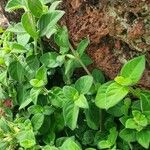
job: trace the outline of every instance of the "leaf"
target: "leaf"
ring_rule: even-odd
[[[49,101],[53,106],[62,108],[67,100],[66,97],[65,97],[62,89],[58,87],[55,87],[51,89],[51,92],[50,90],[48,97],[49,95]]]
[[[140,98],[142,111],[149,111],[150,105],[150,92],[148,91],[142,91],[140,94]]]
[[[82,93],[76,101],[75,99],[75,105],[81,108],[85,108],[85,109],[89,108],[89,106],[86,98]]]
[[[117,76],[114,80],[119,84],[123,86],[129,86],[133,84],[133,81],[129,78],[125,78],[121,76]]]
[[[32,101],[32,99],[30,98],[28,98],[24,101],[23,101],[19,108],[20,111],[22,109],[29,105]]]
[[[42,106],[38,105],[33,105],[29,107],[28,110],[29,113],[32,114],[42,113],[44,111]]]
[[[21,54],[22,53],[26,53],[27,51],[27,49],[23,46],[15,42],[13,43],[12,44],[11,49],[12,47],[11,53]]]
[[[31,13],[29,12],[27,12],[23,14],[21,20],[23,26],[27,33],[33,38],[38,38],[38,34],[36,30],[36,26],[35,21]]]
[[[90,41],[88,40],[90,39],[85,39],[83,40],[79,43],[79,44],[77,48],[77,51],[80,57],[82,56],[88,45]]]
[[[89,109],[85,109],[84,113],[85,111],[85,113],[87,125],[92,129],[94,130],[98,130],[99,126],[99,121],[100,117],[99,113],[100,115],[99,111],[100,110],[96,107],[94,103],[89,103]]]
[[[26,33],[18,33],[17,36],[17,40],[18,44],[20,44],[24,46],[27,46],[25,45],[29,42],[30,38],[30,35],[29,34],[25,32]]]
[[[93,77],[95,82],[98,82],[102,84],[105,83],[105,79],[104,75],[101,70],[97,69],[95,69],[92,71],[92,75]]]
[[[31,12],[35,17],[40,18],[41,14],[42,16],[43,10],[43,6],[40,0],[28,0],[28,6]]]
[[[143,130],[141,131],[136,133],[136,138],[139,144],[143,146],[144,148],[148,149],[149,148],[150,138],[150,131],[148,130]]]
[[[68,100],[73,101],[77,100],[79,98],[79,94],[77,90],[73,87],[69,86],[65,86],[64,85],[63,90],[64,95]]]
[[[132,84],[133,84],[137,83],[140,79],[142,75],[145,68],[145,56],[143,55],[138,57],[137,57],[129,61],[125,64],[121,70],[120,75],[125,78],[127,78],[132,80]]]
[[[131,142],[135,142],[136,140],[136,131],[131,129],[125,129],[121,130],[121,132],[119,134],[120,137],[125,141],[129,143]]]
[[[43,80],[46,85],[47,81],[47,68],[46,70],[45,66],[41,66],[37,71],[35,77],[35,78],[39,80]]]
[[[101,86],[100,87],[98,90],[95,101],[97,107],[98,106],[99,108],[106,109],[106,110],[114,106],[118,103],[127,95],[129,91],[128,87],[126,87],[122,86],[117,83],[108,83],[104,84]]]
[[[55,41],[57,45],[64,48],[65,47],[69,47],[69,42],[68,31],[66,27],[65,26],[61,28],[59,28],[54,37]]]
[[[77,143],[76,143],[70,138],[66,140],[60,148],[60,150],[82,150]]]
[[[77,123],[79,111],[79,107],[75,105],[74,104],[72,101],[67,101],[69,102],[66,102],[63,108],[63,114],[65,122],[66,125],[72,130],[73,130],[77,127]]]
[[[44,121],[44,115],[40,113],[38,113],[34,115],[31,120],[33,127],[33,128],[36,132],[39,128],[40,130],[40,128],[42,125]]]
[[[55,52],[49,52],[44,54],[40,57],[40,59],[41,63],[45,66],[49,68],[55,68],[59,66],[59,64],[57,62],[57,58],[58,54]]]
[[[8,71],[11,77],[15,80],[19,82],[23,82],[24,78],[24,69],[20,62],[19,61],[15,61],[11,63],[8,68]]]
[[[49,9],[49,12],[53,12],[55,9],[56,11],[56,9],[58,6],[62,1],[54,1],[51,5]]]
[[[36,105],[37,104],[37,100],[39,95],[41,91],[41,88],[32,88],[30,92],[30,98],[31,98],[33,103]]]
[[[24,4],[25,5],[23,1],[24,0],[9,0],[5,8],[5,10],[11,12],[9,11],[13,11],[17,9],[24,8]]]
[[[31,82],[30,83],[33,87],[37,88],[45,86],[45,84],[43,80],[33,79],[29,81]]]
[[[93,77],[89,75],[87,75],[80,77],[75,83],[75,87],[78,91],[80,94],[87,94],[91,87],[93,83]]]
[[[41,18],[39,20],[38,25],[40,33],[40,36],[42,36],[46,35],[49,30],[51,30],[51,27],[52,29],[64,14],[64,11],[56,10],[55,11],[48,13],[45,14],[41,16]]]

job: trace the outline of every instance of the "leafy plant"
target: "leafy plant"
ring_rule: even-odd
[[[150,92],[136,87],[136,85],[142,76],[145,66],[145,56],[143,55],[135,58],[127,62],[121,70],[119,75],[112,81],[106,82],[104,75],[100,70],[96,69],[90,72],[87,66],[92,63],[85,51],[89,43],[89,39],[85,38],[75,47],[70,44],[67,27],[57,24],[65,12],[57,9],[61,1],[53,0],[10,0],[6,6],[6,11],[13,11],[17,9],[23,9],[24,11],[20,22],[9,26],[7,30],[3,31],[0,36],[0,127],[0,149],[9,149],[13,150],[17,149],[48,150],[74,150],[119,149],[127,150],[131,149],[135,150],[144,148],[149,150],[150,136],[150,127],[149,129],[150,119],[149,103]],[[77,72],[79,68],[84,69],[85,75]],[[48,39],[49,43],[45,40],[44,36]]]

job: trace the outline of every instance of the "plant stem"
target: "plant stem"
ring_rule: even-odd
[[[40,49],[43,56],[43,45],[41,39],[39,38]]]
[[[88,69],[87,68],[81,60],[80,58],[70,43],[69,45],[70,49],[75,57],[83,68],[87,74],[92,76]]]
[[[37,38],[34,38],[34,52],[36,56],[37,53]]]

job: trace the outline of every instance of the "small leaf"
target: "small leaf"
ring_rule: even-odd
[[[82,40],[79,44],[77,48],[77,51],[80,57],[82,56],[87,47],[89,43],[89,39],[86,39]]]
[[[98,107],[103,109],[107,109],[106,110],[114,106],[119,102],[127,95],[129,90],[128,87],[124,87],[120,85],[117,83],[107,83],[105,84],[104,84],[99,88],[97,93],[95,102]]]
[[[51,5],[49,9],[49,12],[51,12],[55,10],[56,10],[56,9],[58,6],[62,1],[54,1]]]
[[[43,107],[39,105],[33,105],[29,107],[28,110],[29,113],[32,114],[42,113],[43,111]]]
[[[74,104],[72,101],[67,101],[69,102],[66,102],[63,108],[63,114],[65,122],[66,125],[72,130],[73,130],[77,127],[77,123],[79,111],[79,107],[75,105]]]
[[[76,101],[75,99],[75,105],[81,108],[87,108],[85,109],[89,108],[89,106],[86,98],[82,93]]]
[[[105,83],[105,79],[104,75],[101,70],[95,69],[92,71],[92,75],[93,77],[95,82],[98,82],[102,84]]]
[[[43,80],[33,79],[31,81],[30,79],[30,83],[33,87],[40,88],[38,87],[43,87],[45,84]]]
[[[37,104],[37,100],[39,95],[41,91],[41,88],[32,88],[30,92],[30,96],[32,100],[35,105]]]
[[[43,6],[40,0],[28,0],[28,6],[31,12],[35,17],[40,18],[41,14],[42,16],[43,10]]]
[[[142,75],[145,68],[145,56],[141,56],[137,57],[129,61],[125,64],[121,70],[120,75],[125,78],[131,79],[134,84],[138,82],[140,79]]]
[[[136,136],[138,143],[144,147],[144,148],[148,149],[149,148],[150,138],[150,131],[148,130],[143,130],[139,132],[137,132]]]
[[[40,128],[42,125],[44,121],[44,115],[40,113],[38,113],[34,115],[31,120],[33,127],[33,128],[36,132],[39,128],[40,130]]]
[[[45,66],[41,66],[37,71],[35,77],[35,78],[39,80],[43,80],[45,83],[46,85],[47,81],[47,68],[46,70]]]
[[[24,13],[21,19],[22,24],[27,33],[33,38],[38,38],[38,34],[36,30],[36,26],[35,21],[31,13],[27,12],[25,13]]]
[[[129,78],[125,78],[121,76],[117,76],[114,80],[119,84],[125,86],[129,86],[133,84],[133,81]]]
[[[93,83],[93,77],[89,75],[85,75],[87,76],[83,76],[76,81],[75,83],[75,87],[78,91],[80,94],[87,94],[91,87]]]
[[[51,30],[51,27],[52,29],[64,14],[64,11],[56,10],[55,11],[48,13],[45,14],[41,16],[40,20],[39,21],[38,26],[40,31],[40,35],[42,36],[46,35],[49,30]]]

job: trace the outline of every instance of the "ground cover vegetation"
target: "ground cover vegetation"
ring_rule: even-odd
[[[12,11],[23,8],[24,12],[19,23],[10,25],[6,30],[1,29],[0,42],[0,133],[0,149],[7,150],[21,150],[25,149],[32,150],[86,150],[109,149],[114,150],[118,149],[123,150],[136,150],[149,149],[150,137],[150,91],[136,87],[136,85],[141,78],[145,68],[145,56],[143,55],[135,58],[129,61],[124,65],[116,78],[111,81],[107,81],[101,70],[94,69],[90,72],[87,66],[93,62],[86,53],[86,49],[90,41],[87,37],[79,43],[77,47],[73,47],[70,42],[67,28],[58,24],[59,21],[63,16],[65,12],[56,8],[62,1],[42,0],[10,0],[6,6],[6,11]],[[79,68],[85,71],[84,75],[75,73]],[[45,37],[51,41],[54,46],[43,41]]]

